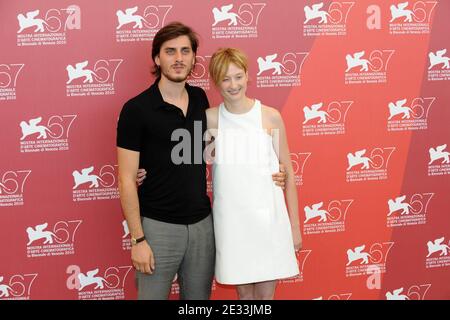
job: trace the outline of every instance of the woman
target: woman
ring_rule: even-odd
[[[220,107],[207,109],[208,132],[214,141],[213,184],[214,199],[213,212],[216,247],[216,262],[215,273],[216,281],[223,284],[237,285],[239,299],[273,299],[275,289],[278,279],[293,277],[299,273],[295,252],[301,248],[302,244],[299,222],[297,193],[284,125],[281,115],[276,109],[263,105],[257,100],[246,96],[248,80],[248,64],[246,56],[241,50],[231,48],[217,50],[212,56],[209,67],[210,75],[224,100]],[[273,184],[271,174],[279,171],[279,162],[284,165],[287,173],[286,192],[287,208],[282,189]]]

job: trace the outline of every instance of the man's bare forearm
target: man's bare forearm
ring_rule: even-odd
[[[137,191],[136,181],[129,179],[120,179],[119,182],[120,199],[123,212],[126,219],[131,236],[135,238],[139,238],[144,235],[140,217],[140,212],[139,201]]]

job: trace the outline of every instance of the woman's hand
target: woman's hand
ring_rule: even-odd
[[[300,229],[299,227],[293,227],[292,230],[292,234],[294,247],[295,251],[300,251],[302,247],[302,238],[301,234]]]

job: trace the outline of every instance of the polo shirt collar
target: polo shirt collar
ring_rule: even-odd
[[[150,91],[150,92],[154,98],[154,106],[158,108],[164,108],[171,107],[172,105],[164,101],[158,85],[159,82],[161,78],[159,76],[152,85],[151,84]],[[189,98],[189,104],[191,104],[192,95],[191,94],[191,87],[186,81],[185,85]]]

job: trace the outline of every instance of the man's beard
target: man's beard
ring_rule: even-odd
[[[166,72],[162,67],[161,69],[161,74],[162,74],[169,80],[173,82],[178,83],[186,81],[187,79],[194,67],[192,64],[189,70],[186,74],[182,75],[175,76],[175,77],[170,74],[170,72]],[[185,67],[187,67],[186,65]]]

